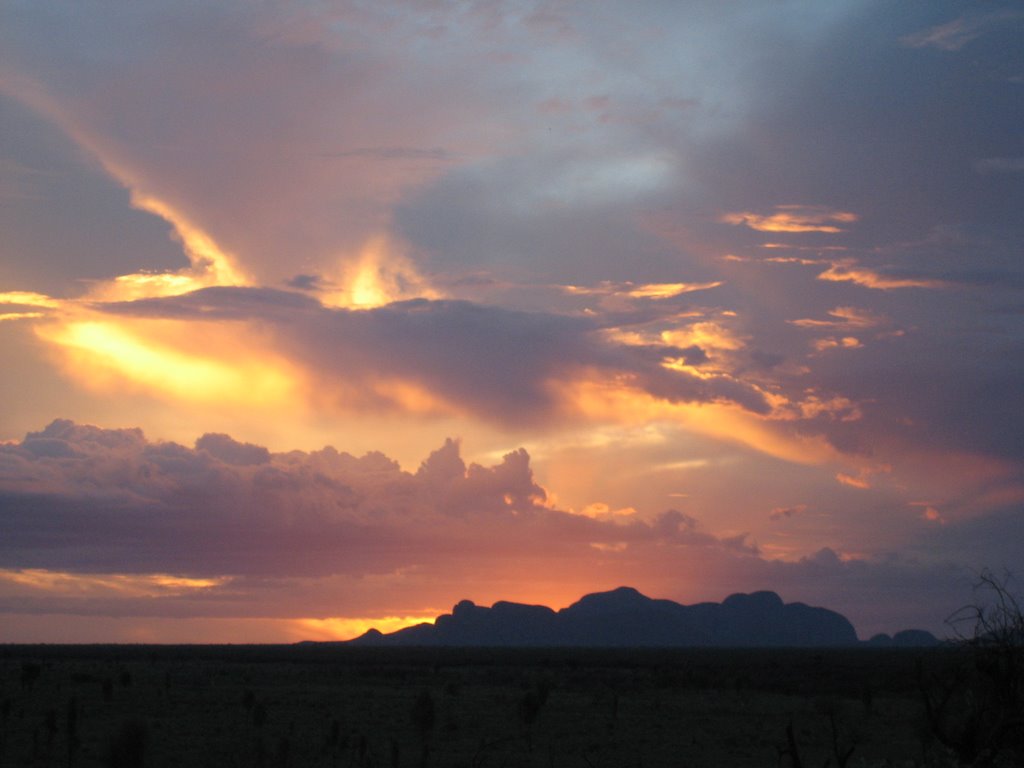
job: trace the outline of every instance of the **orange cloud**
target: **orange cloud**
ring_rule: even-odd
[[[341,287],[322,293],[322,299],[326,305],[357,309],[370,309],[396,301],[417,298],[440,299],[440,294],[419,274],[412,263],[400,253],[392,239],[383,234],[369,240],[364,246],[356,259],[344,261],[337,280]]]
[[[858,266],[852,261],[833,262],[829,269],[816,276],[819,280],[835,282],[849,282],[869,288],[880,290],[890,290],[906,288],[941,288],[946,285],[943,281],[923,278],[898,278],[886,276],[870,269]]]
[[[838,482],[846,486],[862,489],[867,489],[871,487],[869,482],[865,479],[861,477],[857,477],[843,473],[837,473],[835,477]]]
[[[295,368],[268,350],[239,348],[236,329],[209,323],[185,323],[167,320],[130,321],[79,317],[38,327],[35,333],[62,353],[66,371],[72,378],[94,389],[115,389],[126,383],[150,393],[191,402],[261,405],[289,402],[299,382]],[[202,337],[202,353],[195,352],[195,340]],[[250,344],[257,342],[258,334],[250,336]]]
[[[195,578],[177,575],[156,573],[144,574],[100,573],[81,574],[63,571],[36,568],[32,569],[0,569],[0,583],[36,592],[77,597],[97,597],[108,595],[119,597],[154,597],[185,594],[220,586],[228,582],[226,578]]]
[[[856,476],[840,472],[836,474],[835,478],[841,484],[851,487],[861,489],[868,489],[872,487],[870,479],[872,475],[891,472],[892,468],[888,465],[879,465],[875,466],[862,467]]]
[[[847,349],[855,349],[864,346],[857,337],[847,336],[840,338],[830,337],[814,340],[811,345],[816,351],[821,352],[831,349],[836,349],[840,348]]]
[[[772,457],[799,464],[814,465],[838,459],[837,451],[821,437],[790,434],[779,423],[727,403],[682,403],[663,400],[633,387],[623,380],[593,378],[559,386],[565,405],[592,420],[625,423],[650,423],[667,422],[722,441],[741,445]]]
[[[578,295],[622,296],[632,298],[642,298],[659,299],[670,298],[691,292],[706,290],[721,286],[722,282],[718,281],[703,283],[659,283],[639,284],[631,282],[615,283],[608,281],[604,281],[592,287],[571,285],[562,286],[562,290],[568,293]]]
[[[942,525],[946,523],[945,519],[932,502],[924,501],[912,501],[907,503],[912,507],[916,507],[922,510],[920,515],[921,519]]]
[[[0,292],[0,304],[5,304],[46,308],[57,308],[61,304],[60,300],[38,293],[26,291],[11,291],[7,292]]]
[[[719,220],[724,223],[746,226],[757,231],[774,232],[801,233],[807,232],[838,233],[845,230],[835,223],[845,224],[857,221],[859,217],[851,212],[837,211],[810,206],[784,205],[775,207],[776,214],[762,215],[750,212],[733,212],[722,215]]]
[[[866,310],[848,306],[840,306],[828,311],[828,315],[833,319],[821,320],[809,318],[787,321],[791,324],[805,328],[869,328],[878,326],[886,322],[886,318]]]
[[[0,312],[0,322],[28,319],[35,319],[47,316],[48,312],[43,310],[55,309],[61,306],[62,301],[43,294],[27,291],[10,291],[8,292],[0,292],[0,305],[7,305],[19,308],[34,308],[29,311],[20,310],[7,312]]]
[[[694,345],[704,349],[735,351],[744,348],[746,344],[746,340],[735,332],[719,323],[713,321],[697,322],[680,329],[667,330],[661,333],[661,339],[664,343],[682,348]]]

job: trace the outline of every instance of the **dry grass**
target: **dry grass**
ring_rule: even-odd
[[[349,649],[336,647],[118,648],[0,647],[0,765],[161,767],[306,766],[532,766],[541,767],[774,766],[794,764],[794,755],[784,755],[790,722],[802,766],[839,765],[845,756],[847,767],[939,765],[943,762],[925,732],[914,670],[919,652],[864,650],[842,651],[469,651]],[[941,663],[943,651],[929,651],[929,663]]]

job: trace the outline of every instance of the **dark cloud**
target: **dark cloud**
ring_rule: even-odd
[[[6,289],[12,286],[59,296],[75,294],[81,290],[81,281],[107,278],[141,269],[174,269],[187,265],[179,245],[171,241],[168,224],[131,208],[128,191],[111,179],[65,135],[0,89],[0,233],[0,247],[4,255],[0,278]]]
[[[699,366],[708,356],[698,346],[628,345],[611,342],[602,333],[610,321],[626,319],[516,311],[462,301],[409,300],[367,310],[330,309],[299,293],[265,289],[217,287],[200,290],[181,296],[95,306],[102,311],[139,317],[254,320],[274,328],[288,354],[325,379],[361,383],[383,375],[413,382],[451,403],[497,422],[533,423],[543,421],[557,412],[560,404],[550,384],[569,381],[591,368],[629,376],[640,389],[671,402],[730,401],[760,414],[769,411],[763,394],[755,387],[725,375],[700,376],[662,367],[662,360],[671,356]]]
[[[324,280],[320,275],[306,274],[299,274],[285,281],[285,286],[299,290],[310,291],[317,290],[324,287]]]
[[[787,597],[843,610],[865,634],[919,625],[940,632],[941,620],[969,598],[970,571],[948,559],[931,560],[889,555],[869,559],[842,557],[830,548],[793,562],[766,560],[746,535],[712,536],[692,515],[673,509],[648,518],[610,514],[600,520],[569,514],[549,505],[523,450],[514,451],[492,466],[464,463],[456,441],[449,440],[410,474],[379,452],[357,457],[328,447],[314,452],[271,453],[266,461],[239,463],[239,450],[249,459],[261,448],[237,443],[226,436],[203,436],[194,449],[172,443],[148,443],[139,430],[105,430],[60,420],[16,444],[0,445],[0,515],[5,533],[0,549],[0,612],[125,616],[302,616],[392,610],[414,592],[420,600],[464,598],[515,598],[509,590],[552,579],[579,585],[580,593],[616,583],[635,584],[652,595],[692,600],[712,586],[722,594],[759,588],[775,589]],[[69,591],[14,589],[3,579],[12,569],[36,569],[86,580]],[[169,574],[212,579],[203,589],[178,591],[165,583]],[[87,590],[89,574],[135,574],[120,592],[108,575]],[[992,522],[1003,534],[1020,528],[1018,513]],[[227,450],[227,463],[209,451],[211,444]],[[975,524],[968,525],[981,539],[988,535]],[[141,596],[131,589],[156,590]]]
[[[0,545],[0,568],[46,568],[54,571],[248,577],[368,576],[414,567],[443,573],[461,563],[530,555],[588,561],[595,545],[712,547],[754,552],[742,539],[721,540],[700,530],[697,520],[672,510],[652,520],[600,521],[547,507],[545,491],[535,482],[525,450],[509,452],[496,466],[465,465],[454,440],[447,442],[410,475],[380,453],[356,457],[327,447],[319,451],[272,454],[260,446],[239,443],[224,435],[204,434],[192,449],[174,443],[148,443],[139,430],[105,430],[57,420],[44,430],[27,436],[20,444],[0,446],[0,506],[5,534]]]
[[[703,194],[712,194],[724,210],[743,210],[769,201],[813,203],[856,213],[865,224],[853,225],[843,242],[877,245],[890,240],[920,237],[936,224],[961,221],[1001,227],[1014,220],[1013,210],[1020,210],[1024,189],[983,178],[972,169],[980,158],[1013,158],[1019,154],[1019,119],[1024,93],[1001,73],[1024,70],[1024,54],[1018,44],[1024,17],[1010,14],[999,24],[972,27],[980,36],[967,51],[939,52],[902,45],[901,37],[954,21],[970,4],[946,2],[914,5],[866,4],[837,26],[811,50],[795,48],[761,71],[760,94],[745,124],[733,134],[718,138],[695,156]],[[1019,239],[1019,221],[1013,226]]]

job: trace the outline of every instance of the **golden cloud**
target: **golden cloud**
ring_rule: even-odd
[[[835,282],[850,282],[865,287],[880,290],[890,290],[906,288],[942,288],[947,284],[942,281],[933,279],[908,277],[891,277],[867,268],[858,266],[851,260],[846,260],[839,262],[833,262],[828,269],[817,276],[819,280]]]
[[[803,233],[807,232],[838,233],[845,230],[836,224],[849,224],[857,221],[859,217],[854,213],[827,209],[811,206],[784,205],[775,207],[775,214],[763,215],[751,212],[732,212],[724,214],[719,218],[721,222],[736,225],[741,225],[759,231],[770,232]]]

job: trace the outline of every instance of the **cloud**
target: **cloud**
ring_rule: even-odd
[[[786,518],[790,518],[795,516],[804,514],[808,507],[805,503],[793,506],[773,508],[769,514],[769,519],[773,521],[778,521]]]
[[[187,499],[220,476],[234,500],[255,482],[283,496],[294,477],[263,444],[313,446],[343,434],[361,449],[381,444],[407,461],[452,432],[499,452],[523,438],[545,477],[550,445],[587,433],[601,446],[571,468],[577,487],[596,494],[595,465],[630,471],[708,455],[703,467],[662,471],[689,477],[681,520],[669,517],[662,533],[699,539],[684,517],[695,509],[714,511],[723,541],[745,525],[790,534],[788,556],[828,544],[835,555],[784,572],[827,573],[839,595],[858,567],[844,551],[910,546],[920,511],[906,499],[933,499],[950,529],[961,516],[983,516],[1019,490],[1022,415],[1007,407],[1021,392],[1020,311],[1020,25],[1011,3],[956,18],[947,5],[848,2],[785,5],[655,2],[588,13],[582,6],[534,16],[515,4],[435,4],[408,14],[402,4],[148,3],[106,13],[21,3],[0,24],[2,134],[0,232],[5,287],[25,289],[3,295],[3,436],[12,437],[60,412],[111,425],[126,411],[151,434],[201,441],[199,448],[152,444],[146,449],[184,500],[161,524],[191,519]],[[741,547],[694,546],[691,561],[666,567],[665,541],[602,538],[603,529],[569,538],[610,565],[585,572],[592,580],[636,574],[679,591],[727,561],[749,580],[770,578]],[[339,600],[403,591],[402,617],[473,582],[472,546],[461,564],[423,581],[407,556],[381,556],[395,571],[314,583]],[[493,588],[542,571],[547,585],[582,582],[554,544],[524,534],[527,516],[494,535],[523,536],[514,557],[496,560]],[[133,535],[132,492],[150,500],[152,482],[112,460],[95,465],[109,500],[84,494],[100,526],[108,514],[125,523],[111,537]],[[451,485],[450,509],[476,509],[481,489],[461,480],[459,449],[448,446],[413,489]],[[814,531],[811,514],[771,527],[756,509],[789,508],[793,493],[763,488],[781,480],[828,490],[800,496],[832,526]],[[72,465],[90,457],[89,440],[50,435],[29,440],[16,455]],[[371,535],[346,516],[373,495],[354,482],[333,486],[352,542]],[[511,495],[534,493],[514,456],[501,475],[473,475]],[[892,479],[862,493],[837,486],[837,473],[867,484],[865,461],[893,463]],[[610,506],[658,511],[653,482],[624,488]],[[1016,539],[981,526],[971,558],[1012,550]],[[884,521],[835,501],[885,498],[894,512]],[[627,432],[661,444],[663,455],[622,457]],[[297,521],[278,531],[283,553],[300,548],[288,535],[326,542]],[[292,602],[313,599],[306,583],[280,588]],[[331,509],[310,480],[308,509]],[[372,560],[353,544],[345,558]],[[57,485],[71,481],[47,463]],[[252,550],[277,563],[259,540]]]
[[[812,345],[815,350],[821,352],[832,349],[856,349],[863,346],[862,342],[855,337],[850,336],[846,336],[841,338],[831,337],[813,340]]]
[[[944,288],[948,283],[937,279],[914,276],[902,276],[890,275],[856,264],[852,259],[832,263],[828,269],[818,275],[818,280],[833,282],[850,282],[865,287],[884,291],[889,290],[909,288]]]
[[[276,350],[322,382],[324,393],[335,383],[346,383],[346,389],[369,393],[368,405],[402,407],[400,395],[388,395],[387,382],[407,382],[435,398],[440,409],[463,410],[500,422],[540,422],[562,407],[553,384],[573,381],[594,371],[630,377],[638,389],[672,402],[733,402],[760,414],[770,409],[762,393],[755,387],[724,375],[702,376],[687,370],[669,370],[662,364],[666,358],[684,358],[696,366],[705,359],[702,349],[664,344],[617,344],[605,334],[608,319],[508,310],[461,301],[416,299],[364,310],[325,307],[309,296],[276,289],[210,288],[181,296],[94,306],[108,315],[185,321],[228,320],[257,322],[277,334]]]
[[[827,311],[831,319],[823,320],[808,318],[788,321],[794,325],[804,328],[849,328],[864,329],[876,327],[886,323],[887,319],[865,309],[847,306],[841,306]]]
[[[0,499],[5,535],[0,542],[0,612],[149,617],[274,617],[418,615],[436,599],[439,611],[461,596],[476,600],[517,599],[561,605],[585,592],[628,582],[658,596],[707,599],[707,590],[738,591],[756,585],[847,612],[859,625],[894,630],[913,622],[934,628],[952,608],[950,587],[963,571],[947,563],[841,556],[832,548],[789,562],[766,560],[746,534],[712,535],[694,516],[672,508],[654,515],[610,514],[595,518],[559,510],[534,478],[528,454],[520,448],[490,466],[464,462],[458,442],[450,439],[410,473],[379,452],[358,457],[328,447],[315,451],[266,452],[222,435],[200,437],[195,447],[148,441],[138,429],[110,430],[59,420],[13,444],[0,445]],[[881,601],[879,596],[895,587],[917,597],[918,614],[906,615],[906,604]],[[806,504],[773,509],[771,520],[802,517]]]
[[[975,162],[974,167],[979,173],[986,174],[1020,173],[1024,171],[1024,157],[993,157],[991,158],[984,158]]]
[[[208,433],[198,439],[195,446],[197,451],[205,451],[214,457],[227,464],[241,466],[267,464],[270,460],[270,452],[264,447],[235,441],[229,435]]]
[[[605,281],[596,286],[585,286],[569,285],[561,287],[568,293],[578,295],[619,296],[643,299],[661,299],[672,298],[691,292],[707,290],[721,286],[722,282],[718,281],[705,283],[667,283],[635,284],[631,282],[619,283]]]
[[[933,47],[943,51],[952,52],[958,51],[990,30],[1008,21],[1024,17],[1022,13],[1008,10],[991,13],[961,16],[954,20],[903,36],[900,40],[904,45],[915,48]]]
[[[719,219],[724,223],[746,226],[757,231],[795,233],[817,232],[824,233],[838,233],[845,230],[836,224],[846,224],[856,222],[859,217],[855,214],[850,212],[829,210],[812,206],[784,205],[775,207],[776,214],[764,215],[747,212],[724,213]]]
[[[525,450],[511,451],[495,466],[463,463],[457,442],[449,440],[410,474],[379,452],[357,457],[327,447],[319,451],[276,453],[220,435],[204,434],[192,449],[175,443],[149,443],[139,429],[109,430],[58,420],[16,444],[0,445],[0,501],[6,533],[0,546],[0,565],[15,582],[57,587],[68,581],[59,574],[143,574],[144,578],[113,580],[127,590],[227,588],[238,579],[347,576],[361,577],[413,568],[442,573],[469,563],[527,555],[587,561],[595,543],[624,547],[708,547],[754,553],[741,536],[721,539],[703,531],[695,518],[670,510],[646,520],[633,516],[623,522],[594,520],[547,506],[545,490],[536,483]]]

